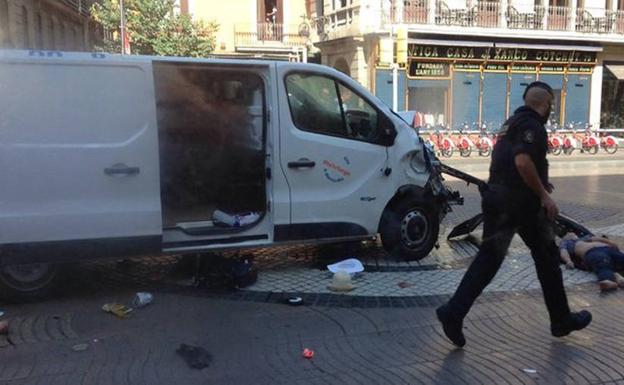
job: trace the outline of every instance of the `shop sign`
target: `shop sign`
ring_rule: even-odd
[[[593,69],[592,68],[591,66],[569,66],[568,69],[568,73],[574,73],[591,74]]]
[[[552,66],[546,65],[540,67],[540,72],[550,72],[563,73],[565,68],[564,66]]]
[[[434,62],[410,61],[409,66],[408,76],[412,78],[445,78],[449,77],[449,63]]]
[[[537,67],[536,65],[524,64],[517,64],[512,66],[511,70],[513,71],[511,72],[535,72],[537,71]]]
[[[529,61],[544,62],[567,63],[572,62],[594,64],[596,61],[596,52],[565,50],[543,50],[516,48],[474,47],[463,47],[443,46],[408,44],[408,56],[412,58],[442,59],[455,60],[459,59],[472,60],[487,60],[509,62],[518,62]]]
[[[484,68],[487,71],[507,71],[508,67],[506,64],[493,64],[489,63],[491,64],[486,64]]]
[[[454,70],[473,71],[479,71],[480,69],[480,64],[474,63],[458,63],[454,64]]]

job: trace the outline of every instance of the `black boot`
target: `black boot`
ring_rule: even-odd
[[[573,312],[564,318],[561,322],[555,323],[551,325],[551,332],[553,336],[558,337],[563,337],[569,334],[573,331],[577,331],[582,329],[588,326],[592,320],[592,316],[590,312],[585,310],[578,312]]]
[[[459,347],[463,347],[465,345],[466,341],[462,331],[463,327],[463,324],[461,320],[456,320],[451,313],[449,308],[447,304],[441,306],[436,309],[437,318],[441,322],[443,329],[444,333],[451,342],[455,345]]]

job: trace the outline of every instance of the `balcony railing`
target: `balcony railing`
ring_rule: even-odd
[[[254,24],[235,24],[235,43],[236,47],[256,47],[279,46],[295,47],[305,45],[306,41],[306,37],[299,35],[297,26],[286,26],[280,23],[258,23]]]
[[[604,9],[585,8],[574,11],[571,7],[528,5],[510,0],[506,10],[501,9],[502,5],[499,1],[474,0],[465,2],[453,0],[395,0],[389,18],[394,23],[421,24],[431,24],[449,26],[538,30],[565,31],[596,34],[624,34],[624,11],[608,11]]]
[[[544,18],[545,12],[545,8],[541,6],[537,6],[527,9],[521,9],[509,4],[507,12],[507,27],[513,29],[543,29]]]

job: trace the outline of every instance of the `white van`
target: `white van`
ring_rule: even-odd
[[[290,242],[333,242],[371,238],[380,232],[384,246],[392,252],[414,260],[426,256],[437,241],[440,220],[448,210],[449,193],[441,182],[434,155],[428,153],[416,132],[379,100],[352,79],[326,66],[268,61],[165,58],[82,53],[0,50],[0,293],[11,299],[26,299],[40,295],[53,283],[60,263],[94,258],[165,253],[184,253],[215,249],[268,246]],[[247,213],[254,222],[232,227],[214,220],[216,210],[233,215]]]

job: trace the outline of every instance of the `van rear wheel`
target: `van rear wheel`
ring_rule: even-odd
[[[55,264],[40,263],[5,266],[0,268],[0,297],[5,300],[11,302],[31,302],[43,299],[50,294],[57,285],[60,272],[60,266]]]
[[[391,256],[405,260],[420,260],[428,255],[437,241],[439,233],[439,225],[438,216],[433,202],[427,202],[408,196],[396,204],[387,208],[382,218],[380,231],[383,247],[389,252]]]

